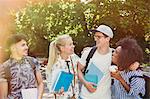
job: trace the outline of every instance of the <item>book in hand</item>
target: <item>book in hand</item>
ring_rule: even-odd
[[[98,82],[98,76],[96,75],[88,74],[87,73],[84,77],[86,81],[91,82],[95,84],[95,88]]]
[[[22,98],[25,99],[31,99],[32,96],[32,99],[38,99],[38,89],[36,88],[30,88],[28,89],[21,89]]]
[[[52,87],[52,91],[58,92],[62,87],[64,88],[64,92],[68,91],[68,89],[70,86],[74,77],[74,75],[70,73],[62,71],[58,74],[58,75]]]
[[[104,75],[104,73],[92,62],[89,66],[87,70],[87,73],[85,75],[85,79],[90,82],[92,82],[96,84],[98,84],[98,83],[102,78]]]

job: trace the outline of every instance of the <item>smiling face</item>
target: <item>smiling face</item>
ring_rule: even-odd
[[[28,49],[27,42],[24,40],[22,40],[17,43],[12,45],[11,47],[11,51],[13,55],[21,57],[29,55],[28,54]]]
[[[103,33],[99,32],[95,32],[94,37],[95,42],[96,40],[96,45],[97,47],[101,47],[109,44],[109,42],[110,38],[105,36]]]
[[[119,55],[121,51],[121,46],[118,46],[115,50],[112,55],[112,61],[114,64],[118,64],[119,59]]]
[[[67,38],[69,39],[66,39],[65,43],[62,47],[61,45],[61,53],[66,53],[64,54],[70,55],[74,53],[74,47],[75,47],[71,38]]]

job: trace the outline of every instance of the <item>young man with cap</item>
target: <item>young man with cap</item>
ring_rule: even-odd
[[[101,25],[95,30],[91,30],[91,32],[94,32],[94,39],[96,42],[96,46],[97,48],[89,62],[87,69],[92,62],[102,73],[103,75],[102,77],[98,82],[96,86],[98,87],[95,87],[93,83],[89,82],[86,79],[85,81],[84,75],[82,71],[84,70],[86,63],[86,59],[91,49],[84,51],[81,57],[81,59],[78,64],[78,75],[80,80],[83,85],[82,86],[80,95],[80,99],[111,99],[111,88],[110,90],[111,84],[111,76],[109,70],[110,65],[111,67],[112,55],[112,48],[109,47],[109,43],[111,38],[113,38],[113,32],[110,27],[109,27],[105,25]],[[97,76],[99,76],[98,74]]]

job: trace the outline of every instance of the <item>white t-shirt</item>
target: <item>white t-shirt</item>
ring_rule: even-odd
[[[104,55],[102,55],[96,50],[93,56],[90,60],[88,65],[90,65],[91,61],[92,62],[104,73],[104,75],[100,81],[98,82],[97,89],[94,93],[90,93],[84,85],[82,86],[81,91],[81,98],[86,99],[111,99],[111,76],[109,70],[109,66],[111,66],[112,56],[112,50],[110,47],[109,51],[110,52]],[[91,49],[90,49],[86,51],[85,50],[81,57],[80,61],[79,61],[84,67],[86,63],[87,54],[88,55]]]

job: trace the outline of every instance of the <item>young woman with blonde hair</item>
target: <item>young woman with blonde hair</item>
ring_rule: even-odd
[[[56,40],[55,40],[50,43],[49,52],[49,56],[47,70],[46,69],[47,77],[47,82],[48,88],[50,92],[50,93],[54,93],[56,97],[65,99],[69,98],[69,99],[73,96],[78,97],[78,93],[79,91],[78,87],[77,70],[77,63],[79,59],[79,57],[75,54],[74,53],[74,47],[76,46],[74,46],[72,38],[68,35],[61,35],[56,38]],[[73,81],[72,82],[72,83],[67,92],[63,92],[65,91],[61,88],[59,94],[56,94],[56,93],[52,91],[52,86],[54,82],[57,77],[57,74],[61,71],[70,72],[75,75],[75,77]],[[68,63],[70,65],[67,65],[67,61]]]

